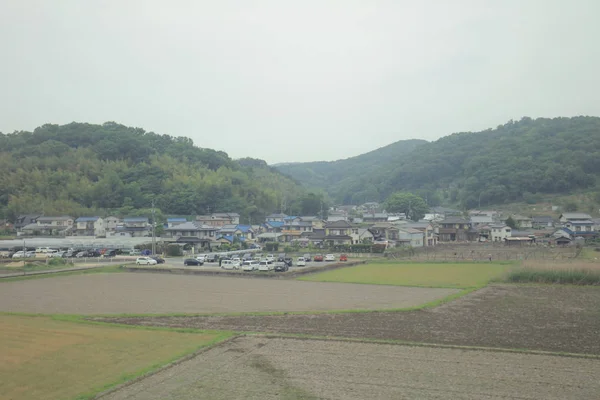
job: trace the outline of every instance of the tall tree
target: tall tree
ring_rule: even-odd
[[[398,213],[404,213],[410,220],[417,221],[424,217],[425,213],[430,209],[424,200],[424,199],[419,196],[409,192],[396,192],[388,197],[384,204],[387,212]]]

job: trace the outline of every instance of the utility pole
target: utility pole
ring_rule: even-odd
[[[155,255],[156,253],[155,231],[156,224],[155,217],[154,198],[152,201],[152,254]]]
[[[25,275],[26,274],[25,269],[26,248],[25,240],[23,240],[23,271],[23,275]]]

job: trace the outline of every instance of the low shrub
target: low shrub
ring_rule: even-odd
[[[65,259],[61,258],[52,258],[48,260],[47,264],[51,266],[62,266],[67,264],[67,262]]]
[[[588,285],[600,285],[600,271],[589,269],[546,269],[518,268],[509,272],[505,280],[506,282],[515,283],[536,283],[559,284]]]

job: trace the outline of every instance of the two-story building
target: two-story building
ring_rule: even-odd
[[[274,213],[265,217],[265,221],[268,222],[280,222],[283,224],[285,220],[288,216],[286,214],[280,213]]]
[[[217,244],[217,233],[220,228],[213,226],[200,224],[196,221],[187,222],[166,228],[162,236],[165,240],[173,242],[190,244],[196,246],[208,249]]]
[[[555,224],[554,217],[547,215],[544,216],[533,216],[532,219],[532,225],[533,229],[550,229],[554,228]]]
[[[470,221],[467,220],[461,217],[449,217],[439,222],[438,229],[438,237],[440,242],[446,242],[469,241],[477,240],[478,232],[473,230]]]
[[[421,221],[417,222],[410,222],[399,226],[404,227],[415,229],[421,231],[423,234],[423,246],[427,247],[428,246],[433,246],[437,245],[438,240],[438,236],[435,232],[435,228],[430,221]]]
[[[122,226],[122,220],[119,218],[115,216],[109,216],[104,219],[105,221],[105,228],[108,236],[109,231],[110,232],[114,232],[116,231],[118,226]]]
[[[90,217],[80,217],[76,219],[72,231],[74,236],[83,236],[106,237],[106,229],[104,219],[100,217],[96,216]]]
[[[330,245],[350,244],[354,243],[351,235],[353,227],[354,228],[358,229],[352,224],[344,220],[337,220],[339,221],[327,222],[325,225],[325,235],[324,242]]]
[[[412,228],[404,226],[400,226],[398,229],[398,236],[397,245],[415,247],[424,247],[424,235],[422,231]]]
[[[225,225],[235,224],[234,225],[239,224],[239,220],[240,216],[236,213],[214,213],[209,215],[200,215],[196,216],[196,222],[205,225],[221,227]]]
[[[388,216],[390,216],[386,213],[377,212],[374,212],[370,213],[363,213],[362,216],[362,221],[365,223],[374,223],[387,222],[388,220]]]
[[[512,237],[512,230],[509,226],[502,224],[488,226],[490,227],[490,241],[495,242],[504,242],[507,238]]]
[[[188,222],[186,218],[180,217],[174,217],[170,218],[167,218],[166,228],[169,228],[183,223]]]
[[[146,237],[151,236],[152,232],[152,228],[147,217],[127,217],[123,219],[123,224],[117,228],[117,232],[127,232],[130,237]]]
[[[516,214],[513,214],[510,218],[515,222],[516,226],[520,229],[532,229],[533,227],[533,222],[532,218]]]
[[[70,235],[73,227],[74,221],[73,217],[67,216],[41,216],[37,218],[35,223],[31,223],[21,228],[21,234],[31,236],[63,236]]]
[[[374,240],[378,242],[386,242],[390,246],[394,246],[399,239],[399,232],[398,227],[396,224],[385,222],[372,225],[369,229],[374,235]]]

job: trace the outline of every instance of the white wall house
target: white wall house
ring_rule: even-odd
[[[493,242],[504,242],[506,238],[511,237],[512,235],[512,230],[509,226],[503,225],[491,225],[490,228],[490,240]]]

